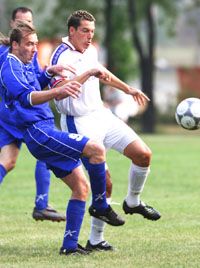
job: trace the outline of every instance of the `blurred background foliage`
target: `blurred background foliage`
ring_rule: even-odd
[[[9,22],[11,15],[13,9],[20,6],[26,6],[32,9],[34,14],[34,20],[40,40],[47,38],[51,40],[67,35],[67,18],[73,10],[82,9],[86,9],[94,15],[97,21],[96,25],[95,40],[99,46],[103,63],[115,74],[124,81],[133,82],[137,77],[139,81],[139,87],[150,97],[151,101],[145,111],[141,116],[141,130],[144,132],[154,133],[157,122],[160,117],[158,114],[154,99],[155,79],[155,51],[158,41],[160,44],[168,42],[168,39],[173,38],[176,34],[176,29],[175,24],[178,14],[185,12],[186,9],[193,10],[199,6],[199,0],[176,0],[172,1],[166,0],[104,0],[100,1],[92,0],[56,0],[52,1],[36,0],[0,0],[0,29],[5,35],[9,30]]]

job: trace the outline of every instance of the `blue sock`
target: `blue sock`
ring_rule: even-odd
[[[45,209],[48,205],[49,190],[50,182],[50,172],[47,168],[45,163],[41,161],[38,160],[36,163],[35,173],[36,189],[35,207],[39,210]]]
[[[3,179],[7,173],[7,172],[3,165],[1,163],[0,165],[0,185],[3,181]]]
[[[105,166],[105,162],[98,164],[93,164],[89,163],[88,168],[88,172],[90,179],[91,188],[92,192],[92,204],[96,209],[101,210],[105,210],[108,206],[108,205],[106,201],[106,177]]]
[[[81,227],[82,224],[85,211],[86,202],[84,201],[77,200],[73,199],[74,200],[69,200],[69,202],[67,208],[66,215],[67,221],[66,226],[63,243],[62,248],[69,250],[70,249],[76,249],[77,247],[78,239]]]

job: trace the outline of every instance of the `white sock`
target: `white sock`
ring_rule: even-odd
[[[92,245],[95,245],[103,241],[104,241],[104,231],[106,223],[103,221],[93,217],[91,217],[91,227],[89,240]],[[110,204],[111,202],[111,198],[107,198],[107,203]]]
[[[127,205],[130,207],[134,207],[139,205],[140,203],[140,193],[141,193],[143,189],[148,175],[150,171],[150,167],[140,167],[132,163],[131,167],[130,168],[129,174],[128,191],[126,199]]]

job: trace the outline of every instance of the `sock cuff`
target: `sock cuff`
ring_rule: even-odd
[[[89,162],[89,166],[88,171],[93,171],[94,169],[95,173],[97,172],[101,172],[103,167],[104,171],[105,169],[105,162],[103,162],[101,163],[96,164],[90,163]]]
[[[133,170],[138,171],[146,173],[147,171],[149,174],[150,170],[150,166],[146,167],[141,167],[133,163],[131,165],[131,170]]]
[[[111,203],[111,197],[107,198],[106,197],[107,204],[110,205]]]
[[[68,207],[69,211],[71,208],[73,211],[77,210],[75,211],[79,211],[81,210],[85,211],[86,203],[85,201],[74,199],[70,199],[68,203]]]

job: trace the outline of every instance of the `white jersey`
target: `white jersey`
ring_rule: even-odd
[[[63,100],[57,101],[55,102],[57,107],[58,111],[63,114],[67,114],[73,116],[79,116],[86,115],[93,111],[97,110],[103,106],[103,101],[102,103],[100,92],[99,79],[93,76],[92,75],[82,86],[82,91],[79,97],[76,99],[69,97]],[[92,45],[89,46],[87,50],[83,53],[77,51],[69,41],[67,37],[62,39],[63,42],[57,48],[54,52],[51,58],[51,64],[53,65],[55,64],[70,65],[76,69],[76,75],[80,75],[88,70],[93,68],[97,68],[99,65],[96,48]],[[69,79],[73,79],[74,75],[70,72],[66,72]],[[57,77],[55,79],[59,80],[61,78]]]
[[[128,144],[139,138],[136,133],[121,120],[114,115],[110,110],[105,108],[101,99],[99,85],[99,78],[91,77],[82,85],[82,92],[77,100],[70,97],[56,102],[57,107],[59,112],[61,112],[61,128],[65,131],[82,134],[99,143],[104,145],[106,149],[112,148],[122,153]],[[75,49],[69,41],[65,37],[62,44],[57,48],[52,56],[51,64],[68,64],[72,66],[76,69],[77,75],[81,74],[92,68],[98,67],[99,63],[97,59],[97,52],[94,46],[91,45],[83,54],[75,50]],[[74,77],[73,73],[67,73],[69,79]],[[58,76],[56,80],[61,79]]]

